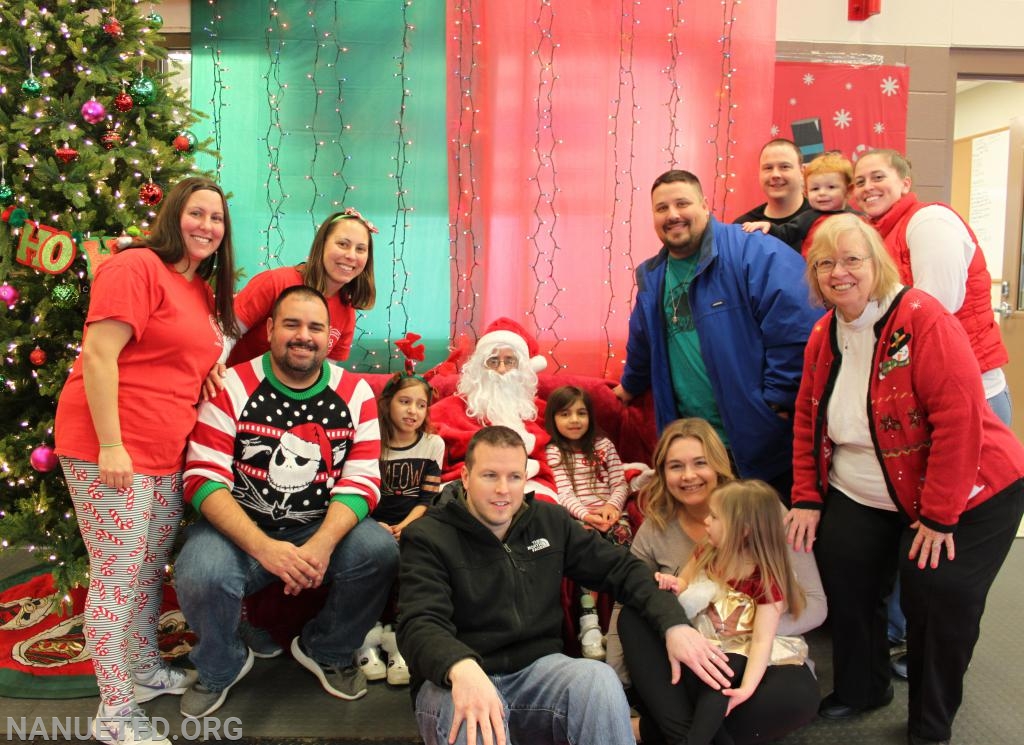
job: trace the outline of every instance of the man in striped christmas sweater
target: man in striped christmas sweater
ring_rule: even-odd
[[[267,323],[270,352],[228,370],[223,390],[201,405],[188,452],[185,476],[185,498],[202,516],[190,530],[176,565],[177,591],[182,610],[200,639],[190,656],[201,678],[182,698],[181,714],[197,719],[220,708],[231,688],[252,668],[253,654],[237,634],[243,598],[279,578],[287,595],[295,595],[327,583],[330,587],[324,607],[292,641],[291,650],[297,661],[313,673],[330,695],[350,700],[366,694],[366,679],[353,663],[353,654],[380,615],[397,570],[398,556],[395,540],[372,520],[364,520],[378,502],[380,440],[375,401],[370,385],[357,376],[325,362],[329,330],[327,303],[317,291],[299,285],[283,291]]]

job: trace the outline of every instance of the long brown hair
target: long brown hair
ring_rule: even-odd
[[[770,588],[778,586],[793,618],[798,617],[806,605],[804,591],[797,581],[792,567],[783,520],[785,510],[776,491],[765,482],[755,479],[739,479],[720,486],[711,495],[711,506],[724,526],[724,535],[719,547],[706,542],[697,561],[698,570],[704,570],[708,577],[722,583],[750,576],[746,569],[749,561],[759,571],[763,595],[770,597]]]
[[[223,333],[237,338],[240,334],[233,309],[234,273],[232,232],[229,209],[223,192],[219,185],[205,177],[195,176],[184,179],[175,184],[164,199],[149,236],[134,242],[129,248],[147,247],[159,256],[165,263],[173,265],[188,257],[181,231],[181,216],[191,195],[197,191],[206,190],[214,192],[220,196],[223,205],[224,233],[218,249],[197,266],[196,275],[207,281],[214,277],[215,312]]]
[[[561,464],[565,469],[574,490],[578,491],[580,487],[577,483],[575,468],[575,453],[582,453],[584,462],[593,465],[586,476],[592,482],[597,482],[599,465],[595,447],[597,437],[596,424],[592,403],[588,393],[577,386],[563,386],[552,391],[547,400],[545,411],[545,428],[550,436],[551,444],[557,448]],[[582,402],[588,414],[588,427],[578,441],[571,441],[559,432],[556,421],[558,413],[570,406],[574,406],[578,402]]]
[[[429,415],[430,405],[434,396],[434,388],[421,377],[399,372],[395,373],[383,389],[377,400],[379,428],[383,460],[395,434],[395,426],[391,420],[390,407],[393,400],[400,391],[418,385],[424,389],[427,399],[427,408],[425,412],[423,421],[417,431],[423,433],[428,433],[432,431]]]
[[[651,520],[661,531],[675,518],[676,503],[666,485],[664,472],[669,449],[676,440],[683,438],[693,438],[701,443],[708,463],[717,475],[719,485],[734,480],[734,476],[725,447],[715,430],[706,420],[698,418],[677,419],[664,429],[655,450],[654,459],[654,477],[644,486],[638,498],[638,504],[645,518]]]
[[[315,236],[306,262],[298,267],[304,283],[326,295],[327,289],[327,277],[324,265],[324,255],[327,243],[335,223],[343,219],[356,220],[367,229],[368,241],[367,260],[363,271],[349,282],[340,288],[338,295],[342,302],[360,310],[373,309],[375,302],[375,284],[373,266],[373,231],[365,219],[355,214],[344,212],[335,212],[321,224]]]

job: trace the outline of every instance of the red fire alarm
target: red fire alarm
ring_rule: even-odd
[[[848,20],[853,21],[862,21],[881,12],[881,0],[848,0]]]

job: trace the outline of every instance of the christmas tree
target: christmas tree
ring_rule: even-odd
[[[0,334],[4,351],[0,369],[0,549],[24,545],[52,564],[58,587],[65,589],[86,579],[87,561],[67,489],[53,450],[53,424],[57,398],[80,348],[81,331],[88,307],[90,278],[97,264],[116,249],[116,236],[146,232],[165,189],[194,170],[192,155],[199,146],[188,129],[197,119],[183,90],[173,88],[159,64],[166,56],[158,31],[163,22],[150,2],[67,0],[45,3],[9,1],[0,4],[0,296]]]

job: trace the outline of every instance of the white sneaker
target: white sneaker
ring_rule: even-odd
[[[383,679],[388,675],[388,671],[382,658],[378,647],[375,646],[371,647],[363,647],[358,650],[355,656],[357,665],[368,680],[379,680]]]
[[[144,682],[138,680],[134,680],[134,691],[136,703],[145,703],[165,694],[174,695],[183,695],[198,679],[198,672],[193,669],[182,669],[171,667],[161,667],[150,679]]]
[[[379,621],[367,633],[363,643],[354,655],[355,664],[363,673],[367,679],[372,681],[384,679],[387,675],[387,670],[379,649],[382,640],[383,628]]]
[[[410,672],[407,664],[397,647],[396,635],[389,625],[384,631],[381,638],[381,645],[388,658],[386,679],[388,684],[395,686],[404,686],[410,683]]]
[[[101,704],[89,730],[96,741],[110,745],[170,745],[170,741],[165,738],[157,737],[151,722],[143,710],[136,704],[130,703],[121,708],[113,715],[105,715]]]
[[[603,636],[599,624],[597,615],[593,613],[584,613],[580,619],[580,640],[583,657],[598,660],[606,660],[606,655]]]

